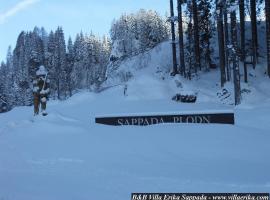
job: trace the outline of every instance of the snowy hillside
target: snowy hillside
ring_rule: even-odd
[[[196,93],[198,96],[198,102],[209,102],[220,103],[228,105],[234,104],[234,91],[233,84],[229,82],[224,88],[228,91],[228,98],[225,98],[220,95],[223,92],[220,88],[220,69],[212,69],[209,71],[200,71],[197,77],[193,77],[192,81],[183,78],[179,76],[171,77],[170,73],[172,69],[171,45],[170,42],[164,42],[143,54],[125,59],[109,66],[108,73],[108,79],[103,86],[107,88],[114,86],[124,87],[127,86],[127,90],[128,96],[125,98],[129,100],[134,99],[144,100],[145,99],[169,99],[177,93],[181,93],[185,94]],[[267,101],[270,97],[269,80],[265,75],[266,69],[266,64],[262,61],[254,71],[250,65],[248,68],[248,83],[243,83],[243,66],[240,62],[242,99],[243,103],[241,106],[246,106],[246,103],[259,103],[263,101]],[[263,46],[264,39],[260,40],[260,45]]]
[[[48,107],[48,117],[32,117],[33,107],[18,107],[7,113],[0,115],[0,199],[7,200],[57,200],[61,199],[70,200],[76,199],[81,200],[91,199],[104,200],[110,199],[117,200],[130,199],[131,192],[270,192],[270,95],[269,80],[263,77],[263,68],[253,73],[258,77],[250,77],[250,84],[244,86],[243,103],[235,109],[236,119],[236,125],[212,125],[178,124],[159,125],[144,127],[113,127],[94,124],[94,117],[108,114],[151,113],[175,113],[211,110],[235,110],[230,104],[230,100],[226,101],[219,99],[217,94],[220,90],[219,83],[219,70],[214,70],[203,74],[191,81],[185,80],[179,77],[172,78],[168,75],[171,60],[169,54],[169,43],[164,43],[145,54],[130,59],[120,65],[116,72],[128,72],[132,75],[127,83],[122,82],[121,78],[117,79],[108,78],[107,89],[98,94],[86,92],[82,92],[63,102],[55,101],[50,101]],[[170,97],[178,92],[187,93],[192,92],[198,94],[198,100],[196,104],[184,104],[173,102]],[[162,53],[161,49],[168,49],[168,54]],[[125,83],[127,87],[126,97],[124,95]],[[227,85],[228,91],[232,91],[232,87]]]

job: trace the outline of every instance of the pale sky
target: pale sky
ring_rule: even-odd
[[[8,46],[11,45],[13,49],[15,47],[17,37],[22,30],[28,31],[33,29],[36,26],[40,27],[43,26],[47,31],[54,30],[59,26],[63,27],[66,39],[70,35],[73,39],[75,35],[81,31],[90,33],[91,29],[95,34],[101,35],[108,34],[112,20],[119,17],[123,13],[128,13],[136,11],[142,8],[155,10],[164,16],[166,12],[169,12],[169,0],[0,0],[0,61],[5,60]]]

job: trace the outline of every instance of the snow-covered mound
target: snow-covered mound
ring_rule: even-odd
[[[65,101],[50,101],[48,105],[48,116],[33,117],[33,107],[18,107],[7,113],[0,114],[0,199],[7,200],[74,200],[96,199],[101,200],[119,200],[130,199],[131,192],[270,192],[270,95],[269,80],[263,76],[263,66],[253,73],[257,76],[250,76],[250,83],[243,86],[243,104],[235,108],[229,104],[234,99],[230,94],[226,100],[220,100],[225,97],[219,87],[219,71],[215,70],[205,73],[191,81],[178,77],[173,78],[169,76],[171,58],[168,43],[164,43],[145,54],[134,57],[122,63],[114,73],[129,72],[130,80],[125,82],[118,77],[114,79],[109,77],[107,84],[107,89],[100,93],[81,92]],[[94,124],[95,116],[105,115],[137,113],[157,113],[188,112],[216,110],[232,110],[235,109],[236,125],[170,124],[144,127],[113,127]],[[189,93],[194,92],[199,96],[196,104],[185,104],[172,101],[171,97],[177,93]],[[229,83],[226,87],[229,94],[234,90]]]

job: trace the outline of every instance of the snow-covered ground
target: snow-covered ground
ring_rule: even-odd
[[[168,77],[170,57],[167,57],[168,65],[159,65],[162,59],[166,61],[166,54],[159,55],[158,46],[144,58],[132,60],[120,66],[118,70],[130,70],[133,76],[127,84],[127,97],[123,93],[125,84],[113,80],[116,86],[109,88],[98,94],[84,91],[77,94],[65,101],[50,101],[48,105],[48,116],[33,117],[33,107],[18,107],[7,113],[0,114],[0,200],[87,200],[91,199],[102,200],[119,200],[130,199],[131,192],[270,192],[270,80],[263,76],[263,65],[249,77],[249,84],[241,85],[246,89],[243,95],[243,103],[235,108],[229,104],[233,101],[232,95],[225,101],[220,99],[217,94],[220,90],[219,83],[219,70],[204,73],[192,81],[185,80],[179,77],[174,78]],[[229,110],[235,110],[236,125],[165,124],[145,127],[114,127],[94,124],[94,116],[130,113],[163,113],[212,110]],[[198,96],[198,101],[194,104],[176,103],[170,99],[176,92],[195,92]],[[230,93],[234,88],[229,84],[225,86]],[[136,65],[140,68],[135,70],[130,65]],[[137,62],[141,62],[148,61],[140,66]]]

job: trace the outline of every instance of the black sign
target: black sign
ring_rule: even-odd
[[[95,120],[96,123],[100,124],[116,126],[143,126],[159,124],[172,123],[189,123],[208,124],[212,123],[217,124],[234,124],[234,113],[216,113],[214,114],[195,114],[173,115],[163,115],[141,116],[126,116],[104,117],[97,117]]]
[[[269,193],[132,193],[131,198],[131,200],[269,200]]]

